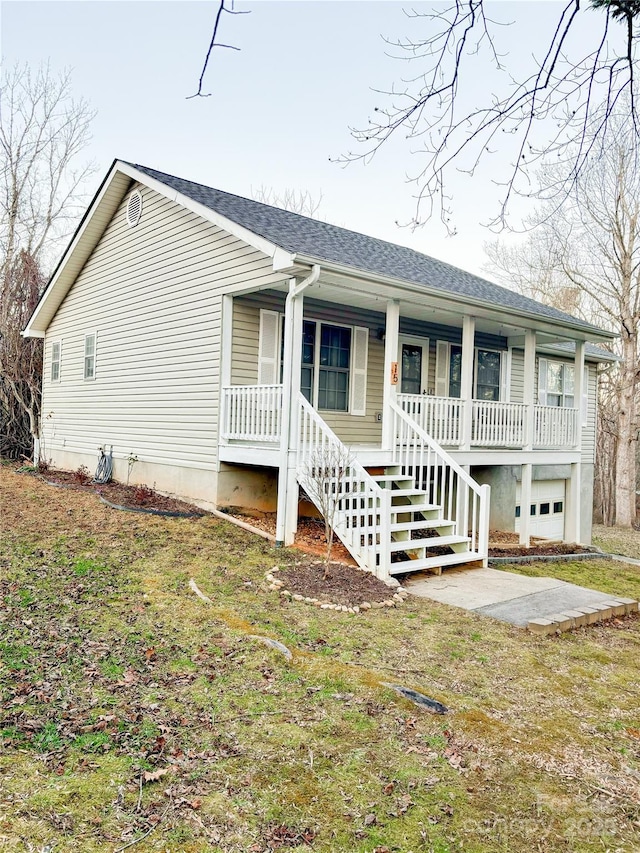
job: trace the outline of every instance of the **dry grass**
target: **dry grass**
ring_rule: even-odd
[[[265,569],[290,555],[274,551],[262,540],[216,519],[178,520],[133,516],[107,509],[93,496],[57,490],[6,468],[0,470],[3,527],[0,620],[2,746],[0,750],[0,850],[104,851],[115,850],[140,837],[133,851],[351,851],[555,853],[637,850],[640,814],[639,620],[629,619],[548,639],[453,608],[413,599],[400,609],[361,616],[323,612],[281,599],[262,582]],[[425,714],[380,684],[391,679],[412,686],[452,708],[446,718]],[[604,589],[611,580],[612,563],[560,564],[567,575],[588,571],[591,585]],[[616,593],[634,595],[640,575],[637,569],[616,566]],[[292,663],[247,636],[267,634],[295,651]],[[190,576],[215,603],[207,606],[188,590]]]
[[[607,553],[614,553],[640,560],[640,530],[616,527],[606,527],[602,525],[594,525],[593,530],[593,544],[597,546]]]

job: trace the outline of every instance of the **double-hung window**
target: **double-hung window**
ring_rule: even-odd
[[[546,393],[545,405],[557,407],[567,407],[572,408],[574,404],[574,389],[575,373],[574,366],[566,363],[541,359],[539,366],[539,384],[541,398]]]
[[[56,382],[60,381],[61,371],[61,341],[54,341],[51,345],[51,365],[50,378],[52,382]]]
[[[476,348],[474,352],[474,381],[473,398],[480,400],[500,401],[501,397],[501,391],[506,379],[504,375],[506,364],[500,351]],[[436,396],[460,398],[461,394],[462,362],[462,347],[458,344],[438,341],[436,351]]]
[[[304,319],[302,326],[302,347],[300,369],[300,386],[303,396],[318,410],[342,412],[362,416],[367,413],[366,398],[369,330],[364,327],[341,325],[313,319]],[[282,314],[262,308],[260,312],[260,327],[258,351],[258,384],[262,385],[284,380],[284,326]]]
[[[352,331],[350,327],[345,327],[314,321],[304,321],[301,373],[301,390],[305,397],[320,410],[349,411],[349,386]]]
[[[84,380],[91,380],[95,379],[96,365],[96,334],[94,333],[85,336],[84,343]]]

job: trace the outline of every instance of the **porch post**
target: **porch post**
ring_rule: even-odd
[[[565,528],[564,541],[580,543],[581,533],[581,462],[571,463],[570,470],[571,470],[566,503],[567,503],[565,521]]]
[[[525,332],[523,400],[525,407],[524,450],[531,450],[534,444],[535,420],[535,364],[536,342],[536,331],[528,328]],[[522,516],[521,518],[521,531],[522,529]]]
[[[223,438],[222,434],[227,424],[226,398],[223,389],[231,385],[232,371],[233,311],[233,295],[226,294],[222,296],[221,327],[220,366],[219,407],[218,443],[227,443],[227,439]]]
[[[399,319],[400,313],[399,301],[390,299],[387,303],[385,329],[385,346],[383,392],[382,449],[387,450],[392,450],[394,439],[392,433],[394,420],[389,409],[390,402],[396,402],[397,396],[397,385],[392,384],[392,365],[398,360]]]
[[[475,338],[475,317],[464,315],[463,320],[461,376],[461,389],[460,393],[463,409],[463,429],[461,439],[461,450],[470,450],[472,435],[472,419],[473,381],[474,352]]]
[[[532,463],[526,463],[521,466],[521,489],[520,512],[520,534],[519,541],[520,545],[527,547],[530,545],[530,512],[532,489]]]
[[[297,376],[297,388],[300,388],[300,371],[292,369],[294,364],[300,364],[300,353],[296,363],[294,352],[294,330],[297,317],[296,307],[303,297],[294,298],[296,281],[292,278],[289,283],[289,296],[285,303],[284,327],[282,412],[280,444],[280,462],[278,478],[278,490],[276,532],[276,544],[281,545],[292,544],[296,529],[297,517],[291,531],[291,502],[289,492],[295,493],[297,509],[297,484],[295,480],[295,458],[291,459],[290,444],[291,416],[293,407],[293,400],[297,399],[297,393],[294,397],[295,376]],[[293,486],[290,464],[293,464]],[[300,328],[302,323],[300,318]]]
[[[582,405],[583,395],[585,391],[584,384],[585,344],[583,341],[576,341],[575,348],[574,373],[574,407],[577,411],[576,437],[575,449],[580,451],[582,447]]]

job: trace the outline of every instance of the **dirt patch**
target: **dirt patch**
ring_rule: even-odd
[[[386,584],[369,573],[345,564],[334,562],[330,563],[326,579],[324,579],[325,564],[316,561],[300,563],[290,567],[283,567],[277,577],[284,583],[284,587],[294,594],[298,594],[324,602],[350,607],[358,606],[364,602],[374,603],[389,600],[393,594],[393,590]]]
[[[588,553],[593,553],[593,549],[588,548],[572,543],[549,543],[547,544],[535,544],[528,547],[522,546],[500,546],[494,547],[490,544],[489,551],[489,557],[509,557],[532,556],[555,556]]]
[[[105,484],[94,483],[89,477],[82,472],[71,472],[59,470],[48,470],[42,476],[45,482],[58,486],[67,487],[98,494],[111,504],[129,509],[185,514],[201,514],[202,512],[198,507],[170,496],[161,495],[154,490],[144,485],[126,485],[115,481]]]

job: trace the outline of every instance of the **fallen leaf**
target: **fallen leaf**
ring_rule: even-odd
[[[143,776],[143,780],[146,782],[151,782],[156,781],[161,778],[168,773],[168,768],[161,768],[155,771],[144,771]]]

